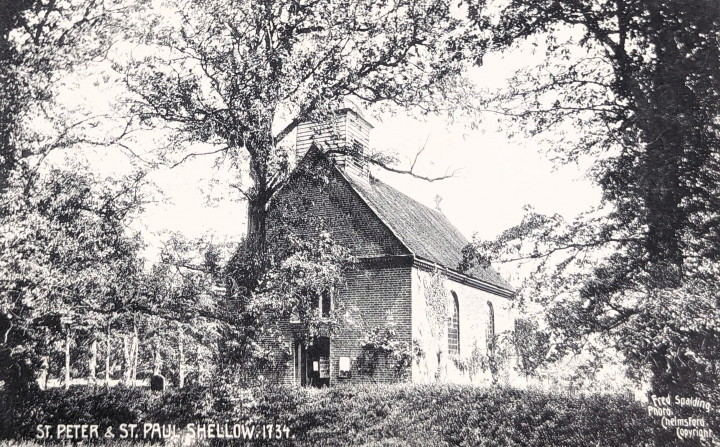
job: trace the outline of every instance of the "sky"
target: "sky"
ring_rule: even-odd
[[[440,175],[447,171],[456,173],[452,178],[431,183],[398,175],[389,175],[377,170],[379,177],[427,206],[436,207],[436,196],[440,196],[439,208],[468,239],[475,233],[482,239],[493,238],[505,229],[519,222],[523,214],[523,206],[527,204],[544,213],[558,213],[570,218],[598,201],[598,190],[584,177],[585,171],[575,164],[555,169],[553,163],[540,154],[532,141],[509,140],[506,136],[492,128],[472,130],[459,124],[448,128],[438,121],[426,123],[396,117],[375,129],[374,140],[393,141],[411,158],[420,147],[426,146],[418,163],[418,170],[429,175]]]
[[[585,177],[585,167],[575,165],[556,166],[539,151],[538,143],[530,139],[508,138],[495,116],[488,116],[476,129],[460,119],[450,124],[447,118],[435,116],[420,118],[401,114],[367,117],[374,127],[371,133],[370,144],[374,149],[398,154],[401,161],[400,167],[408,168],[418,151],[424,147],[416,165],[417,173],[432,177],[455,171],[453,178],[432,182],[373,168],[373,175],[429,207],[438,207],[467,238],[491,239],[522,220],[524,205],[530,205],[540,212],[548,214],[558,213],[569,219],[598,202],[601,191]],[[157,239],[151,235],[168,231],[177,231],[189,237],[212,236],[214,240],[237,241],[246,233],[246,205],[237,191],[227,187],[227,172],[213,167],[213,157],[207,156],[192,159],[173,169],[166,168],[154,173],[151,178],[166,195],[165,202],[149,206],[141,219],[143,232],[150,236],[151,245]],[[502,86],[514,69],[532,61],[533,56],[520,49],[513,54],[488,58],[484,66],[472,75],[482,86],[493,88]]]
[[[437,206],[467,238],[490,239],[521,221],[524,205],[530,205],[543,214],[559,213],[568,219],[598,202],[600,190],[584,177],[586,169],[577,165],[556,166],[542,155],[537,142],[523,138],[510,139],[495,116],[489,115],[475,127],[461,118],[450,121],[446,117],[432,116],[422,118],[399,113],[392,115],[366,116],[373,125],[370,141],[372,149],[399,154],[401,168],[408,168],[417,152],[424,148],[416,164],[416,172],[431,177],[455,171],[453,178],[435,182],[429,182],[373,168],[374,175],[432,209]],[[165,167],[151,172],[149,178],[163,194],[148,205],[132,226],[141,231],[148,246],[145,255],[151,259],[156,258],[162,242],[170,232],[178,232],[190,238],[206,237],[216,242],[237,242],[246,233],[246,205],[239,192],[229,187],[227,167],[217,169],[213,155],[191,159],[174,168]],[[474,70],[469,74],[481,88],[501,88],[514,70],[539,61],[540,55],[521,47],[513,52],[485,58],[483,67]],[[98,79],[104,75],[102,69],[97,74],[82,76],[78,84],[68,87],[69,96],[58,98],[66,105],[85,105],[97,113],[111,114],[115,93],[108,82]],[[82,152],[94,171],[114,175],[131,170],[138,162],[116,148],[105,151]],[[135,146],[152,148],[158,142],[140,139]]]
[[[400,167],[408,168],[417,151],[424,147],[416,166],[416,172],[431,177],[440,176],[447,172],[456,172],[452,178],[431,182],[373,167],[373,175],[427,206],[440,209],[469,240],[475,235],[481,239],[490,239],[521,220],[524,206],[531,205],[538,211],[546,214],[559,213],[569,219],[596,203],[599,198],[599,189],[584,177],[585,172],[580,166],[570,165],[557,168],[538,151],[530,140],[509,140],[494,124],[474,130],[460,123],[448,126],[442,118],[420,120],[406,116],[391,116],[379,120],[370,118],[374,125],[371,135],[371,146],[398,153],[401,162]],[[217,241],[239,241],[246,231],[246,204],[238,192],[227,186],[227,172],[213,166],[214,158],[207,156],[194,159],[174,168],[163,168],[151,175],[151,179],[164,193],[164,200],[147,206],[137,223],[150,244],[148,255],[153,257],[164,232],[179,232],[191,238],[205,236]]]

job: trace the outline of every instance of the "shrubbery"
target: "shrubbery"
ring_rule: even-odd
[[[141,421],[150,421],[160,423],[173,423],[183,425],[202,418],[212,413],[211,405],[213,400],[210,396],[209,390],[200,388],[187,388],[180,390],[170,390],[164,393],[155,393],[143,388],[130,388],[121,386],[108,388],[79,386],[68,389],[56,388],[43,391],[37,390],[24,395],[10,408],[2,408],[2,416],[8,423],[10,433],[0,433],[3,438],[25,438],[34,436],[36,426],[40,424],[54,425],[63,424],[96,424],[102,426],[118,425],[122,423],[135,423]]]
[[[637,446],[652,445],[654,425],[640,405],[625,398],[606,396],[576,397],[513,389],[442,385],[373,385],[369,386],[342,386],[321,390],[289,388],[261,388],[218,393],[211,389],[193,388],[156,393],[144,389],[114,388],[109,389],[74,388],[67,391],[58,389],[38,392],[12,412],[14,433],[5,433],[6,437],[32,437],[36,424],[89,423],[104,425],[139,422],[175,423],[179,426],[204,420],[223,423],[244,422],[286,424],[295,438],[293,445],[409,445],[426,446],[449,445],[486,446]]]

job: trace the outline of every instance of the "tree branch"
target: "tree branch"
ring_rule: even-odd
[[[194,157],[207,155],[211,155],[226,151],[230,149],[230,146],[226,146],[219,149],[211,151],[205,152],[201,152],[191,153],[186,155],[179,161],[170,166],[170,170],[180,165],[189,159]]]

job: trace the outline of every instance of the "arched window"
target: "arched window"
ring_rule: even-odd
[[[452,314],[448,324],[448,350],[449,354],[459,354],[459,305],[457,296],[455,292],[451,292],[452,296],[452,302],[453,306],[452,310]]]
[[[494,348],[495,326],[494,321],[494,311],[492,303],[489,301],[487,301],[488,309],[488,316],[486,334],[486,338],[488,351],[492,351]]]

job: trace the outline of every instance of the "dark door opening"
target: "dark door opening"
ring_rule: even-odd
[[[307,347],[301,342],[296,342],[294,350],[295,354],[295,376],[296,382],[302,386],[308,386],[321,387],[330,385],[330,341],[328,337],[317,337],[311,345]]]

